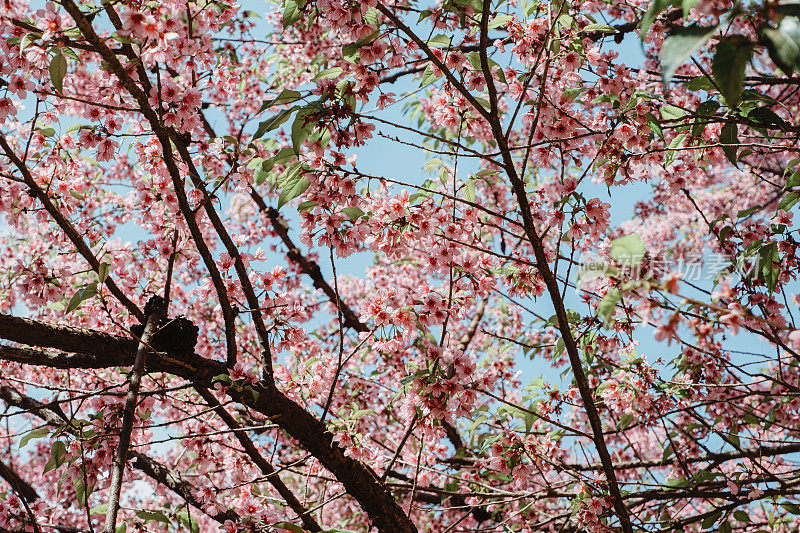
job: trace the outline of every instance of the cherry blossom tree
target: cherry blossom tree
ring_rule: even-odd
[[[443,0],[435,2],[300,0],[240,5],[231,0],[62,0],[44,3],[0,2],[0,304],[0,530],[37,532],[210,531],[367,532],[796,531],[799,526],[800,329],[796,329],[798,246],[792,213],[800,198],[800,4],[782,2],[562,0]],[[613,223],[610,212],[636,197],[626,221]],[[414,163],[398,169],[390,154]],[[628,59],[641,46],[643,61]]]

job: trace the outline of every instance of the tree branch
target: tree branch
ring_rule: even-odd
[[[0,132],[0,145],[7,156],[22,175],[25,183],[69,239],[80,254],[89,264],[94,272],[99,273],[100,262],[72,224],[67,220],[50,199],[46,192],[41,189],[25,164],[14,152],[12,148],[7,142],[5,136]],[[123,293],[109,275],[104,282],[109,290],[131,314],[141,321],[144,321],[144,313]]]
[[[389,533],[412,533],[417,529],[373,470],[362,463],[347,456],[344,449],[333,441],[333,436],[318,419],[283,394],[273,384],[261,382],[251,386],[258,395],[239,387],[244,384],[235,382],[227,391],[232,399],[272,419],[307,450],[342,483],[349,494],[357,500],[379,531]],[[136,344],[130,340],[103,333],[48,325],[44,323],[0,314],[0,338],[17,342],[71,351],[74,346],[85,346],[84,353],[93,353],[109,367],[118,366],[120,358],[118,354],[127,352],[131,358]],[[211,387],[215,376],[228,373],[226,366],[222,363],[194,354],[182,360],[159,353],[148,357],[147,368],[148,372],[168,372],[205,387]],[[15,330],[10,324],[24,324],[27,336]],[[98,353],[100,344],[107,349],[107,353]]]
[[[192,495],[195,487],[181,480],[179,476],[166,467],[143,453],[130,451],[131,466],[139,470],[149,477],[163,484],[183,500],[209,516],[216,521],[221,524],[228,520],[239,522],[240,518],[236,512],[229,510],[214,514],[203,511],[203,505]],[[6,385],[0,385],[0,398],[8,404],[21,409],[36,416],[51,425],[59,428],[66,427],[66,431],[74,435],[78,433],[76,428],[70,425],[69,418],[55,406],[48,405],[22,394],[13,387]]]
[[[557,316],[558,324],[593,435],[593,440],[602,464],[615,509],[624,533],[633,533],[632,525],[619,488],[612,460],[604,439],[602,425],[581,360],[577,344],[571,330],[557,280],[549,266],[548,255],[542,238],[537,232],[523,179],[519,176],[506,139],[503,133],[497,109],[497,93],[487,57],[488,37],[489,2],[484,0],[484,7],[481,14],[479,55],[489,97],[490,110],[486,109],[477,102],[475,98],[420,38],[385,6],[379,3],[376,7],[425,52],[429,60],[438,67],[460,94],[470,102],[489,124],[503,160],[503,167],[509,179],[523,219],[523,227],[536,259],[536,267],[545,283]]]
[[[22,497],[29,502],[33,502],[39,499],[39,496],[35,489],[27,482],[20,477],[14,470],[1,461],[0,462],[0,477],[7,481],[15,491],[19,492]]]
[[[153,296],[145,307],[146,319],[145,327],[138,346],[133,367],[130,373],[130,382],[124,409],[119,441],[114,460],[111,478],[110,494],[103,533],[114,533],[115,529],[124,471],[131,439],[139,390],[147,356],[153,336],[166,314],[167,304],[166,300],[160,296]]]
[[[261,454],[236,419],[222,406],[214,395],[209,390],[198,386],[196,390],[233,432],[247,454],[259,468],[266,477],[268,481],[301,519],[306,529],[316,533],[323,530],[310,513],[284,483],[273,467]]]
[[[182,214],[212,280],[219,299],[225,324],[228,366],[234,366],[237,355],[237,348],[235,338],[235,316],[222,277],[189,205],[180,172],[175,162],[171,147],[171,139],[168,131],[161,123],[149,103],[148,95],[128,75],[114,52],[104,44],[82,11],[70,0],[65,0],[62,4],[73,19],[83,35],[94,47],[96,52],[104,59],[125,88],[137,102],[141,111],[150,124],[161,145],[165,164],[172,179],[174,191]],[[145,72],[142,84],[148,79]],[[140,321],[145,320],[142,314]]]

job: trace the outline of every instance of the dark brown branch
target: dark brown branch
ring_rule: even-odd
[[[272,419],[295,439],[341,482],[349,494],[357,500],[379,531],[389,533],[416,533],[416,528],[371,468],[345,455],[345,450],[333,441],[333,436],[320,421],[269,383],[262,382],[251,386],[257,392],[257,399],[250,391],[239,388],[240,383],[230,387],[227,392],[232,399]],[[50,326],[44,323],[0,314],[0,338],[26,344],[72,351],[77,346],[85,347],[84,353],[92,353],[108,367],[119,366],[120,354],[132,358],[136,345],[132,340],[113,336],[105,333]],[[221,374],[227,375],[225,364],[194,354],[182,360],[160,353],[148,357],[147,371],[152,372],[169,372],[204,387],[212,386],[214,377]],[[24,324],[26,334],[18,333],[11,324]],[[99,361],[93,367],[100,367]]]
[[[187,148],[188,142],[185,136],[177,133],[173,128],[164,126],[155,112],[150,106],[146,92],[141,89],[123,67],[117,58],[99,37],[86,17],[73,2],[67,1],[64,6],[76,22],[84,37],[94,46],[96,50],[110,65],[112,70],[126,89],[136,100],[141,110],[160,142],[165,163],[171,176],[181,211],[188,223],[194,216],[194,212],[186,201],[183,181],[173,158],[172,147],[173,143],[180,157],[187,166],[189,176],[195,188],[203,193],[205,201],[203,205],[211,223],[229,255],[234,259],[234,268],[240,281],[242,290],[249,306],[253,311],[251,315],[262,349],[262,361],[264,365],[263,377],[269,381],[273,380],[271,351],[267,328],[260,311],[259,301],[248,275],[241,254],[215,209],[205,185],[201,179]],[[117,29],[122,23],[111,5],[106,5],[105,9]],[[227,362],[229,366],[235,365],[236,355],[229,342]],[[133,62],[141,63],[129,45],[123,45]],[[146,74],[140,70],[139,75],[146,89]],[[198,240],[193,231],[193,239]],[[205,243],[197,242],[198,246]]]
[[[133,367],[130,373],[130,382],[124,408],[119,440],[113,463],[111,478],[110,494],[103,533],[115,533],[123,476],[132,434],[139,389],[144,371],[147,354],[150,349],[150,344],[159,325],[165,317],[167,308],[166,300],[159,296],[153,296],[145,307],[147,316],[143,333],[138,345]]]
[[[247,454],[267,478],[267,480],[301,519],[306,529],[317,533],[322,530],[314,518],[293,493],[283,482],[273,467],[260,453],[237,420],[223,407],[212,393],[203,387],[196,387],[197,392],[201,395],[208,405],[213,408],[218,415],[233,432]]]
[[[57,524],[43,524],[43,527],[61,533],[94,533],[87,530],[81,529],[76,527]],[[5,528],[0,527],[0,533],[27,533],[27,529],[23,528],[14,530],[10,530]],[[18,516],[17,519],[25,522],[25,516]]]
[[[83,12],[70,0],[64,0],[63,5],[87,40],[94,46],[95,50],[106,62],[128,92],[134,97],[162,147],[164,162],[172,179],[174,191],[182,214],[212,280],[219,299],[225,325],[227,352],[227,362],[231,367],[235,363],[237,352],[235,337],[235,316],[223,280],[196,220],[188,201],[181,176],[172,153],[170,135],[150,106],[147,93],[140,88],[127,73],[114,52],[104,44]],[[147,79],[146,72],[138,71],[143,84]],[[138,318],[143,321],[143,314]]]
[[[497,93],[487,56],[488,40],[488,1],[485,0],[481,18],[479,54],[482,72],[487,85],[490,109],[484,108],[466,88],[420,38],[387,7],[379,3],[376,8],[421,49],[432,63],[438,67],[453,86],[483,117],[489,124],[503,160],[503,167],[508,177],[521,212],[525,234],[534,252],[537,268],[545,283],[556,313],[558,324],[593,435],[593,440],[602,464],[615,509],[624,533],[633,533],[632,525],[619,488],[611,458],[604,440],[602,425],[582,363],[577,344],[570,328],[557,279],[550,269],[548,256],[542,238],[537,232],[524,183],[518,174],[497,113]]]
[[[179,476],[166,467],[141,452],[131,451],[130,456],[132,466],[151,478],[166,486],[183,500],[199,510],[203,510],[202,504],[194,498],[193,493],[195,487],[181,480]],[[72,434],[77,434],[77,429],[71,426],[68,418],[57,406],[45,404],[22,394],[13,387],[6,385],[0,385],[0,398],[9,405],[16,407],[36,416],[55,427],[66,427],[66,430]],[[213,519],[221,524],[228,520],[237,522],[241,519],[238,514],[231,510],[215,514],[205,513]]]
[[[39,499],[39,496],[35,489],[27,482],[20,477],[13,469],[1,461],[0,462],[0,476],[17,492],[28,502],[33,502]]]
[[[334,305],[338,304],[338,308],[342,314],[344,321],[344,325],[358,332],[365,332],[369,330],[367,326],[361,322],[352,309],[337,296],[335,291],[325,279],[319,266],[313,261],[304,256],[294,243],[289,235],[288,229],[277,210],[267,205],[262,198],[255,190],[251,188],[251,197],[262,212],[267,215],[276,233],[287,248],[287,257],[299,266],[302,272],[311,278],[314,287],[321,290]]]
[[[131,363],[138,343],[132,339],[114,336],[106,333],[81,329],[68,326],[48,325],[38,321],[4,314],[0,314],[0,339],[46,348],[55,348],[67,352],[77,352],[81,355],[75,355],[73,359],[62,355],[56,357],[42,354],[38,359],[43,361],[50,360],[58,361],[56,368],[67,368],[68,361],[83,361],[76,366],[83,368],[99,368],[122,365],[126,362],[124,358],[129,356]],[[32,351],[23,349],[11,349],[14,356],[20,359],[33,356]],[[91,364],[90,357],[100,357]]]
[[[793,443],[776,446],[761,446],[753,448],[744,448],[739,451],[708,453],[702,456],[688,457],[683,460],[688,463],[709,462],[720,463],[733,460],[737,460],[745,458],[752,459],[766,458],[800,452],[800,443]],[[668,458],[664,460],[650,461],[637,461],[617,462],[614,466],[616,470],[627,470],[637,468],[655,467],[672,465],[674,461]],[[582,471],[602,470],[602,465],[597,463],[584,465],[565,465],[566,469]]]
[[[19,363],[61,369],[76,369],[107,368],[106,362],[98,360],[96,356],[83,353],[52,353],[28,348],[24,348],[0,345],[0,359]],[[118,366],[128,366],[132,365],[133,357],[126,357],[118,362]]]
[[[33,194],[40,202],[73,244],[82,257],[88,262],[94,272],[99,272],[100,263],[73,225],[63,215],[50,199],[46,192],[41,189],[25,164],[14,152],[12,148],[7,142],[5,136],[0,132],[0,145],[7,156],[23,176],[25,183]],[[123,293],[109,275],[104,282],[109,290],[122,304],[129,312],[140,320],[144,321],[144,313]]]
[[[612,37],[617,44],[621,43],[626,34],[634,31],[639,27],[640,21],[635,21],[611,26],[617,32],[611,35],[605,32],[599,31],[586,32],[584,35],[594,42],[605,37]],[[675,8],[665,14],[664,17],[668,22],[673,22],[683,17],[683,8]]]

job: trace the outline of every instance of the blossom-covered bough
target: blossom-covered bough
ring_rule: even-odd
[[[799,199],[800,4],[784,2],[455,0],[411,2],[321,0],[241,5],[226,1],[65,0],[39,4],[5,0],[0,5],[0,368],[0,531],[381,531],[794,531],[799,525],[800,404],[797,253],[793,211]],[[643,192],[625,223],[612,223],[611,210],[631,202],[630,185]],[[623,61],[640,42],[646,58],[635,65]]]

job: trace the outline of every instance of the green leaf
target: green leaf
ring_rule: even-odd
[[[737,510],[733,512],[733,516],[736,520],[740,522],[747,523],[751,522],[751,520],[748,513],[742,510]]]
[[[786,188],[796,187],[800,187],[800,172],[795,171],[791,173],[787,179]],[[787,172],[790,171],[788,170],[793,167],[787,167]]]
[[[246,166],[247,169],[253,169],[262,165],[265,160],[265,159],[259,157],[255,157],[249,161]]]
[[[648,126],[654,135],[658,136],[663,142],[664,138],[662,129],[658,121],[652,113],[648,112],[645,116]]]
[[[713,27],[694,25],[683,27],[674,27],[671,31],[669,35],[664,41],[660,55],[662,70],[662,77],[664,85],[668,83],[680,65],[684,63],[695,51],[706,43],[717,32],[717,25]]]
[[[429,63],[425,70],[421,81],[419,86],[424,86],[434,82],[440,78],[441,78],[441,75],[437,75],[436,72],[438,69],[431,63]]]
[[[253,136],[253,140],[256,140],[263,136],[264,134],[277,128],[287,121],[293,113],[299,108],[296,106],[293,107],[282,111],[266,120],[261,122]]]
[[[465,200],[469,202],[475,202],[476,198],[476,189],[474,181],[468,181],[464,186],[463,191],[463,195]]]
[[[554,349],[554,355],[559,356],[564,352],[565,348],[565,344],[564,339],[560,337],[557,341],[555,346]]]
[[[746,116],[752,120],[768,128],[776,128],[785,131],[788,127],[785,121],[778,115],[768,107],[765,106],[752,109]]]
[[[488,22],[487,29],[494,29],[506,25],[509,21],[513,20],[513,16],[509,15],[500,15]]]
[[[746,38],[741,36],[732,36],[718,42],[712,61],[712,73],[729,108],[736,108],[741,100],[745,74],[745,69],[751,58],[753,49],[752,43]]]
[[[363,19],[364,23],[370,26],[375,27],[379,26],[379,11],[374,8],[369,8],[367,12],[363,15]]]
[[[350,60],[354,60],[355,56],[359,49],[373,42],[380,34],[378,31],[374,31],[372,34],[364,38],[360,39],[354,43],[347,44],[342,46],[342,54],[344,58]]]
[[[800,507],[796,504],[792,502],[785,502],[780,504],[780,506],[790,513],[796,515],[800,515]]]
[[[190,513],[185,509],[183,509],[177,513],[177,517],[180,522],[185,526],[189,528],[193,533],[199,533],[199,525],[196,519],[190,515]]]
[[[70,300],[65,311],[65,314],[69,313],[78,307],[84,301],[91,298],[97,294],[97,283],[93,282],[75,293]]]
[[[341,210],[346,215],[352,220],[356,220],[362,217],[365,213],[360,208],[356,207],[346,207]]]
[[[271,173],[262,169],[258,169],[254,175],[254,181],[256,185],[261,185],[270,177]]]
[[[269,172],[277,164],[284,164],[296,158],[293,148],[286,147],[281,149],[274,155],[266,160],[262,164],[262,171]]]
[[[51,431],[47,428],[38,428],[33,430],[22,437],[19,444],[19,449],[22,449],[30,440],[47,436]]]
[[[451,45],[452,39],[451,37],[448,37],[442,34],[438,34],[427,41],[428,47],[446,47]]]
[[[475,420],[471,422],[470,426],[468,428],[468,433],[472,434],[479,425],[488,420],[489,420],[489,417],[483,414],[480,414]]]
[[[58,93],[63,93],[63,81],[67,72],[67,62],[65,57],[59,52],[51,59],[49,66],[49,70],[51,81]]]
[[[32,32],[27,34],[21,39],[19,49],[19,53],[22,54],[26,47],[30,44],[43,37],[40,32]]]
[[[778,205],[777,210],[783,210],[788,211],[799,201],[800,197],[797,193],[793,192],[789,192],[781,199]]]
[[[718,102],[714,100],[708,100],[698,105],[696,109],[696,114],[706,116],[714,115],[720,106]]]
[[[625,413],[621,415],[617,428],[619,430],[623,430],[627,428],[632,423],[634,419],[632,415],[628,413]]]
[[[526,412],[524,416],[525,425],[526,431],[526,433],[529,433],[531,429],[533,424],[536,420],[538,417],[535,413],[531,412]]]
[[[299,92],[294,90],[284,89],[278,96],[270,100],[264,102],[260,108],[259,113],[276,105],[284,105],[298,100],[303,96]]]
[[[674,160],[678,152],[677,149],[681,146],[688,135],[688,132],[683,132],[673,138],[670,143],[667,151],[665,157],[665,166],[669,166]]]
[[[310,201],[306,201],[298,205],[298,212],[301,212],[310,210],[319,205],[319,203],[318,202]]]
[[[684,17],[688,16],[690,11],[699,1],[700,0],[682,0],[682,1],[681,5]]]
[[[604,325],[607,325],[610,319],[615,312],[617,303],[622,299],[622,293],[619,289],[611,288],[598,305],[598,317],[603,320]]]
[[[649,7],[640,21],[639,25],[640,33],[640,37],[644,40],[645,35],[659,13],[669,6],[675,3],[673,0],[655,0],[651,2]]]
[[[668,120],[676,120],[684,117],[688,114],[686,111],[678,107],[670,105],[663,105],[660,110],[661,115],[663,119]]]
[[[58,468],[65,463],[66,445],[61,441],[55,441],[51,447],[51,455],[44,467],[43,474]]]
[[[484,169],[479,171],[472,176],[472,178],[486,178],[486,177],[500,174],[502,172],[499,170],[488,169]]]
[[[350,418],[352,419],[356,419],[361,418],[370,414],[375,414],[375,410],[371,409],[360,409],[355,411],[354,411],[350,414]]]
[[[736,123],[732,122],[728,122],[721,127],[720,136],[720,141],[723,151],[730,162],[738,168],[737,155],[739,146],[738,133],[738,127]]]
[[[672,488],[685,487],[689,485],[688,479],[682,478],[674,478],[666,481],[665,485]],[[713,524],[716,520],[716,517],[711,523]],[[707,526],[703,526],[704,528]],[[720,515],[721,517],[721,512]]]
[[[644,256],[645,248],[642,240],[637,234],[634,233],[618,238],[612,241],[610,254],[612,258],[620,264],[634,268],[640,264]]]
[[[759,261],[761,278],[767,286],[769,292],[773,292],[777,283],[780,271],[779,262],[780,264],[780,258],[776,242],[762,246],[759,251]]]
[[[756,205],[751,207],[737,212],[737,218],[742,218],[747,217],[763,209],[763,206],[759,205]],[[759,243],[762,241],[758,241]]]
[[[104,283],[108,277],[110,270],[110,263],[104,262],[99,265],[97,274],[98,282],[100,283]]]
[[[773,28],[765,28],[762,32],[766,44],[771,58],[786,74],[790,74],[793,70],[800,74],[800,20],[795,16],[787,16],[782,19],[777,29]]]
[[[467,57],[469,63],[476,71],[481,72],[482,70],[480,55],[478,52],[470,52]],[[491,70],[499,64],[490,58],[487,58],[488,67],[489,66]],[[498,77],[502,83],[505,83],[505,77],[501,68],[497,73]],[[555,39],[554,42],[558,42]]]
[[[687,89],[693,91],[704,90],[708,91],[715,90],[714,86],[709,79],[705,76],[697,76],[687,81],[685,85]]]
[[[87,488],[84,483],[83,475],[79,474],[73,480],[73,486],[76,492],[76,496],[78,504],[82,507],[86,505],[87,499],[92,492],[91,487]]]
[[[316,121],[307,117],[315,110],[312,108],[302,108],[297,114],[293,123],[291,136],[293,149],[294,149],[295,155],[299,155],[303,143],[309,136],[316,125]]]
[[[719,107],[719,103],[713,100],[709,100],[698,105],[695,114],[697,117],[692,127],[691,134],[693,139],[699,137],[705,132],[706,124],[706,120],[702,117],[714,115],[716,111]]]
[[[719,241],[720,243],[724,243],[733,232],[733,228],[730,226],[726,225],[720,230],[719,235]]]
[[[334,79],[339,77],[345,70],[341,67],[334,67],[332,68],[326,69],[317,74],[313,79],[313,81],[316,81],[324,79]]]
[[[286,177],[283,180],[283,187],[279,196],[278,207],[279,209],[288,202],[298,197],[306,191],[309,185],[309,181],[302,177],[304,169],[301,163],[295,162],[287,171]]]
[[[82,124],[74,124],[70,126],[65,130],[65,134],[69,134],[83,129],[94,129],[93,127],[88,125]]]
[[[253,397],[254,401],[258,401],[258,400],[260,396],[260,392],[253,387],[248,386],[244,388],[249,391]]]
[[[107,512],[108,507],[108,503],[105,503],[94,507],[90,510],[90,514],[93,515],[105,515]]]
[[[598,32],[612,34],[618,33],[618,30],[611,26],[606,24],[600,24],[595,23],[585,26],[582,31],[587,33],[592,32]]]
[[[667,446],[663,451],[662,457],[662,461],[666,461],[673,453],[673,449],[671,446]]]
[[[284,6],[285,6],[282,19],[283,28],[286,29],[299,21],[302,16],[301,10],[305,2],[302,2],[301,6],[296,0],[286,0]]]
[[[161,522],[165,524],[170,525],[171,523],[170,519],[165,515],[163,511],[159,510],[141,510],[136,512],[136,516],[141,519],[145,521],[145,523],[152,521],[156,521]]]

